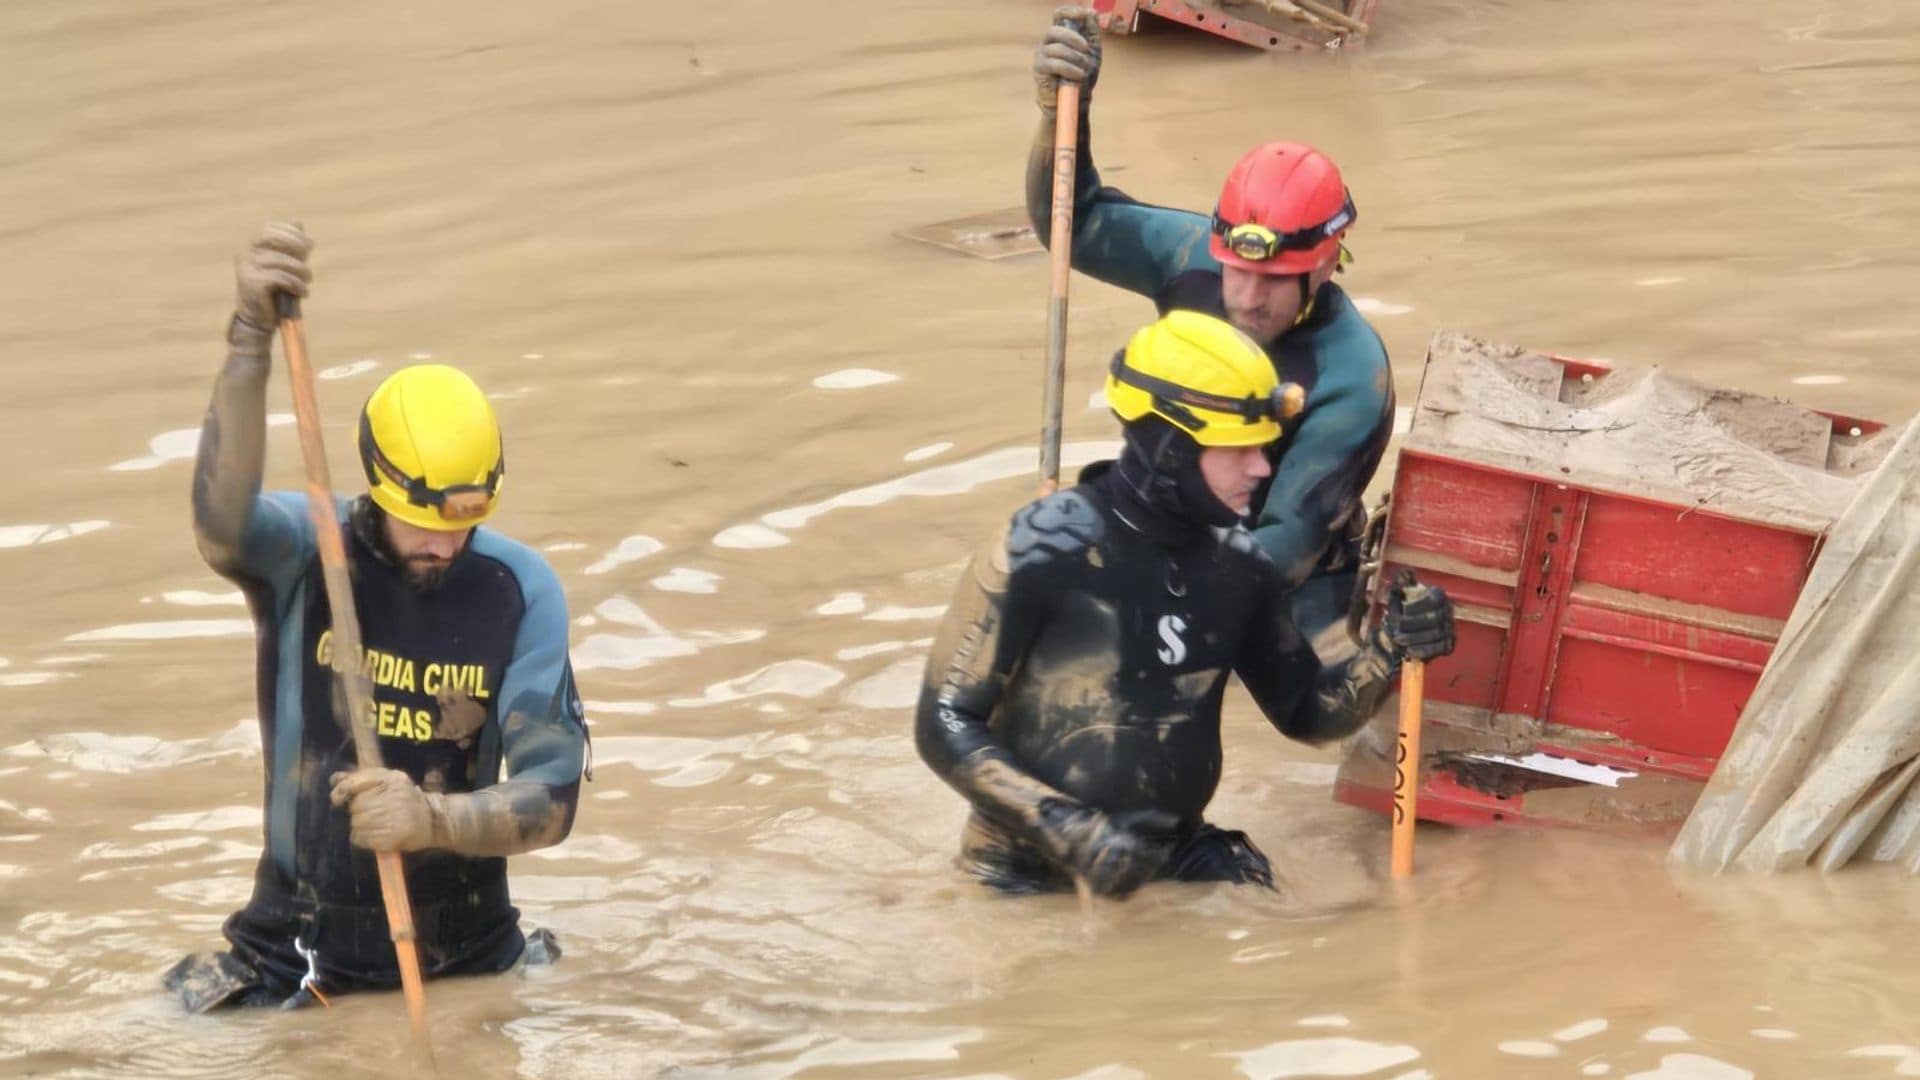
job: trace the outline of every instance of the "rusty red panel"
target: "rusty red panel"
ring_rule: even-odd
[[[1589,497],[1580,490],[1540,483],[1517,589],[1517,606],[1501,686],[1499,711],[1539,717],[1559,644],[1561,608],[1570,589],[1575,557],[1582,543],[1582,525]]]
[[[1748,615],[1784,620],[1791,612],[1812,563],[1816,538],[1807,534],[1697,513],[1670,506],[1610,496],[1596,496],[1588,516],[1586,536],[1580,555],[1579,580]]]
[[[1503,630],[1473,622],[1456,621],[1457,646],[1454,654],[1429,663],[1425,683],[1428,698],[1434,701],[1490,709],[1494,707],[1498,699],[1499,678],[1507,637]]]
[[[1663,654],[1759,674],[1770,657],[1778,633],[1764,637],[1698,625],[1679,617],[1613,610],[1584,603],[1576,596],[1569,605],[1562,626],[1562,634],[1591,640],[1623,642]]]
[[[1109,27],[1120,34],[1136,29],[1139,13],[1146,13],[1184,24],[1229,40],[1268,50],[1293,50],[1322,49],[1327,46],[1320,40],[1232,16],[1214,8],[1187,3],[1183,0],[1093,0],[1093,11],[1111,18]]]
[[[1562,639],[1551,702],[1543,718],[1552,723],[1603,732],[1652,749],[1713,760],[1724,750],[1738,716],[1757,680],[1756,672],[1670,655],[1626,642],[1607,642],[1570,636]]]
[[[1518,569],[1533,498],[1533,483],[1522,478],[1404,450],[1399,458],[1390,528],[1391,543],[1457,558],[1478,566],[1509,571]]]

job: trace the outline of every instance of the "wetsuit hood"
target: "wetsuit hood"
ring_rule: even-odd
[[[1153,540],[1170,546],[1188,542],[1215,528],[1228,528],[1241,523],[1241,516],[1214,496],[1200,470],[1201,447],[1183,430],[1151,414],[1124,425],[1125,440],[1121,456],[1106,469],[1088,469],[1082,479],[1098,484],[1109,496],[1122,521]]]

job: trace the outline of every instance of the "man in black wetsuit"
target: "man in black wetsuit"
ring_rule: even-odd
[[[1105,392],[1126,433],[1121,457],[1083,470],[1078,485],[1029,504],[973,559],[931,653],[915,720],[922,759],[974,805],[962,849],[975,873],[1008,892],[1065,888],[1077,877],[1101,894],[1124,896],[1152,878],[1273,884],[1270,865],[1243,833],[1218,829],[1202,819],[1221,774],[1220,706],[1229,670],[1237,673],[1269,720],[1288,737],[1316,743],[1344,737],[1366,721],[1386,693],[1403,657],[1430,659],[1453,649],[1452,606],[1437,587],[1391,604],[1384,625],[1346,662],[1324,668],[1291,619],[1277,569],[1243,527],[1254,492],[1271,471],[1264,449],[1281,435],[1281,393],[1273,366],[1253,340],[1212,316],[1177,310],[1137,333],[1113,362]]]

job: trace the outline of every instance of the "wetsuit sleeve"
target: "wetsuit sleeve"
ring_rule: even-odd
[[[1188,270],[1218,270],[1219,264],[1208,251],[1210,219],[1207,215],[1141,203],[1112,188],[1104,187],[1090,155],[1090,106],[1081,108],[1075,175],[1075,205],[1071,266],[1099,280],[1148,297],[1156,297],[1175,276]],[[1026,182],[1026,206],[1041,244],[1050,245],[1055,121],[1044,114],[1029,155]]]
[[[1373,340],[1370,357],[1333,356],[1327,374],[1311,396],[1298,429],[1278,464],[1252,534],[1280,573],[1283,588],[1293,589],[1306,580],[1346,523],[1346,517],[1362,495],[1381,457],[1382,413],[1391,409],[1391,391],[1383,349]]]
[[[502,747],[508,779],[470,793],[431,796],[438,846],[468,856],[505,856],[553,845],[567,836],[575,816],[585,751],[585,720],[568,658],[568,617],[563,589],[553,571],[537,558],[527,556],[512,563],[527,602],[498,697]]]
[[[1284,591],[1270,578],[1259,588],[1262,599],[1243,643],[1235,670],[1264,714],[1281,733],[1296,740],[1316,744],[1343,738],[1363,726],[1376,712],[1398,670],[1398,660],[1377,642],[1370,642],[1347,661],[1328,667],[1322,665],[1311,645],[1294,625]]]
[[[208,566],[231,581],[264,583],[283,597],[311,560],[316,547],[305,496],[295,493],[261,494],[266,428],[265,392],[270,370],[270,334],[236,319],[229,330],[229,356],[216,382],[196,450],[192,492],[193,519],[197,544]]]
[[[1048,811],[1077,805],[1074,800],[1026,772],[990,725],[998,703],[1044,621],[1046,604],[1035,574],[1010,572],[1015,557],[1011,535],[1024,529],[1018,517],[1014,526],[988,543],[968,565],[930,654],[916,716],[916,743],[922,759],[980,813],[1013,834],[1048,850],[1053,847],[1041,825]]]

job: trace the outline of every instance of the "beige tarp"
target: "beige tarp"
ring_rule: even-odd
[[[1834,526],[1769,663],[1707,788],[1669,853],[1673,864],[1715,871],[1731,868],[1770,871],[1813,866],[1828,872],[1856,858],[1896,862],[1920,874],[1920,637],[1920,420],[1911,425]]]

